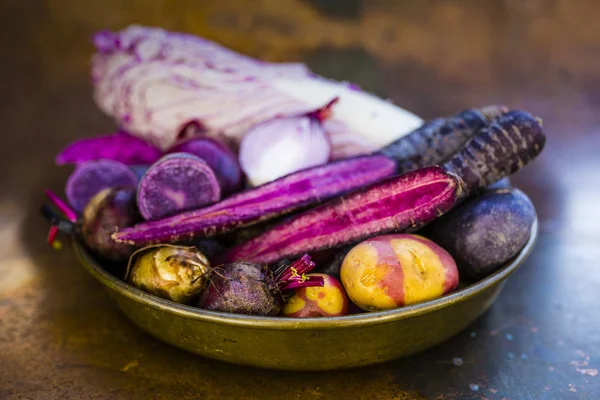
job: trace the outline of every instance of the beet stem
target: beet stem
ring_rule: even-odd
[[[320,276],[310,276],[303,275],[303,279],[298,281],[292,281],[284,285],[280,286],[280,290],[287,290],[296,289],[304,287],[320,287],[324,286],[324,278]]]
[[[76,213],[59,198],[55,193],[48,189],[46,189],[45,192],[46,195],[49,199],[64,215],[68,220],[74,223],[76,222],[78,218]]]
[[[289,265],[277,278],[277,283],[280,290],[289,290],[303,287],[320,286],[324,286],[324,279],[319,276],[307,276],[306,273],[310,272],[316,266],[308,254],[305,254]]]

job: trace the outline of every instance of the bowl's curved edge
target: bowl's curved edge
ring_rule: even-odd
[[[296,319],[290,318],[250,316],[211,311],[175,303],[144,292],[115,277],[103,269],[100,265],[81,243],[73,240],[73,246],[77,257],[89,273],[106,287],[124,296],[156,309],[172,313],[180,317],[201,320],[214,323],[262,329],[278,329],[282,330],[297,329],[335,329],[368,325],[388,323],[413,317],[447,307],[458,302],[466,301],[481,291],[501,283],[523,263],[530,253],[534,246],[538,236],[538,219],[533,224],[530,236],[527,243],[516,257],[496,272],[482,280],[457,291],[434,300],[390,310],[337,317]]]

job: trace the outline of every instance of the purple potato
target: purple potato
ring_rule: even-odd
[[[81,212],[91,199],[98,193],[107,188],[118,186],[136,186],[138,182],[136,174],[126,165],[120,162],[112,160],[97,160],[83,163],[78,165],[67,181],[66,186],[66,195],[69,203],[76,211]]]
[[[223,143],[214,139],[202,137],[203,138],[193,138],[177,144],[167,151],[167,153],[189,153],[201,158],[207,163],[214,172],[219,182],[223,196],[230,194],[239,190],[243,181],[242,174],[237,158],[233,152]]]
[[[221,193],[217,179],[213,171],[206,162],[198,157],[185,153],[173,153],[163,157],[151,166],[144,175],[140,182],[138,189],[137,202],[139,210],[145,220],[155,220],[214,203],[220,199]]]
[[[432,224],[429,235],[431,239],[449,252],[457,263],[461,277],[470,280],[479,280],[491,274],[512,258],[516,256],[526,243],[529,238],[533,224],[536,218],[535,209],[530,199],[521,191],[517,189],[497,189],[472,198]]]

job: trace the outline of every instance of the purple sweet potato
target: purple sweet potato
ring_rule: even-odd
[[[430,227],[430,238],[449,252],[458,264],[461,277],[471,280],[476,280],[484,278],[494,272],[506,262],[518,254],[529,238],[533,224],[536,218],[535,208],[529,198],[521,191],[517,189],[498,189],[487,191],[479,196],[472,197],[461,205],[433,223]]]
[[[282,258],[288,258],[301,253],[336,247],[363,239],[372,235],[413,229],[428,223],[449,210],[467,197],[469,193],[494,182],[514,172],[532,160],[543,148],[546,139],[537,120],[527,112],[513,111],[499,118],[468,141],[464,148],[442,167],[427,167],[393,178],[340,198],[300,214],[287,223],[278,225],[255,238],[232,248],[217,259],[218,263],[242,260],[260,263],[270,263]]]
[[[132,228],[122,230],[115,235],[115,239],[133,244],[150,244],[165,241],[171,242],[192,239],[196,236],[212,236],[270,219],[345,193],[392,175],[396,167],[395,162],[386,157],[380,155],[361,157],[338,161],[321,167],[309,169],[295,173],[248,191],[234,195],[221,202],[209,207],[184,213],[157,221],[139,224]]]
[[[112,160],[97,160],[95,161],[89,161],[78,165],[67,181],[66,186],[66,195],[69,203],[76,211],[81,212],[90,200],[98,193],[104,189],[117,186],[137,186],[138,179],[134,172],[126,165],[120,162]]]
[[[111,135],[77,140],[70,144],[57,155],[55,159],[56,164],[60,165],[67,164],[79,164],[84,162],[102,159],[108,159],[118,161],[126,165],[145,164],[150,164],[156,161],[161,155],[161,151],[157,148],[136,137],[123,132],[119,132]]]
[[[203,137],[201,138],[194,138],[182,142],[169,149],[166,153],[171,153],[180,152],[192,154],[204,160],[214,172],[218,179],[224,197],[240,189],[243,180],[242,173],[235,154],[222,142],[209,138]]]
[[[158,219],[216,202],[220,199],[221,193],[217,178],[213,171],[206,162],[198,157],[185,153],[173,153],[163,157],[151,166],[140,181],[137,196],[137,202],[140,213],[147,220]]]

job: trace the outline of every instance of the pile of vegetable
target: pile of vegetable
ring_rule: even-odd
[[[119,124],[118,133],[71,142],[56,158],[57,165],[75,165],[65,187],[66,202],[49,190],[42,212],[52,225],[47,241],[56,246],[61,230],[83,243],[114,274],[136,288],[171,301],[222,312],[295,318],[343,316],[358,308],[364,311],[385,310],[434,299],[456,290],[460,282],[474,282],[492,274],[518,254],[528,240],[537,214],[526,194],[510,186],[507,177],[524,167],[543,151],[545,139],[540,120],[525,111],[496,106],[474,108],[423,123],[413,115],[354,86],[317,77],[300,64],[264,63],[238,54],[200,38],[135,25],[120,32],[101,32],[93,38],[98,51],[92,62],[96,103]]]

